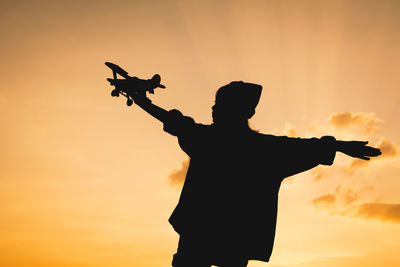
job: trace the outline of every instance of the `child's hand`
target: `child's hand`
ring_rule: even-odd
[[[352,157],[359,158],[365,160],[369,160],[371,156],[372,157],[376,156],[381,155],[381,151],[379,149],[365,145],[369,142],[367,141],[338,141],[338,148],[337,150],[343,153]]]
[[[146,95],[146,92],[144,91],[138,91],[140,92],[135,92],[135,94],[130,96],[133,98],[133,99],[136,105],[137,104],[139,105],[143,103],[149,102],[149,100]]]

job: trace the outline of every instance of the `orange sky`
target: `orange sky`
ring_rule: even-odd
[[[235,79],[263,84],[264,92],[251,125],[262,132],[303,136],[320,136],[330,134],[342,139],[370,140],[371,144],[382,149],[385,155],[364,165],[338,154],[333,167],[320,167],[289,179],[281,187],[276,242],[270,263],[250,262],[249,267],[313,267],[400,266],[400,184],[399,127],[400,83],[400,38],[399,1],[150,1],[1,1],[0,15],[2,36],[0,40],[2,84],[0,95],[1,146],[0,163],[0,267],[73,266],[119,267],[132,266],[169,266],[179,238],[167,221],[179,198],[179,186],[172,185],[169,179],[187,158],[177,144],[176,139],[162,131],[162,125],[134,106],[128,108],[123,99],[111,98],[106,79],[112,75],[103,62],[110,61],[120,65],[132,75],[147,78],[158,72],[168,89],[156,91],[152,101],[168,109],[175,108],[203,123],[211,123],[211,108],[216,89]]]

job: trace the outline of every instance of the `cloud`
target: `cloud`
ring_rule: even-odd
[[[289,178],[285,178],[282,182],[284,184],[293,184],[294,182],[294,181],[293,177],[287,177]]]
[[[285,125],[284,129],[282,130],[282,134],[286,135],[290,137],[297,137],[296,130],[294,126],[288,122],[286,122]]]
[[[326,169],[320,166],[316,166],[318,167],[313,168],[310,173],[311,173],[312,181],[312,182],[316,182],[326,177]]]
[[[366,166],[367,164],[368,166],[369,161],[360,159],[352,159],[352,160],[348,168],[347,169],[348,173],[350,174],[356,169],[358,169]]]
[[[312,200],[312,203],[317,207],[323,207],[331,209],[331,211],[336,210],[338,206],[347,208],[347,206],[359,200],[362,193],[367,191],[373,189],[373,186],[369,185],[365,185],[361,189],[355,190],[349,187],[343,186],[337,186],[333,194],[325,194]]]
[[[297,137],[297,134],[295,126],[288,122],[286,122],[284,128],[280,129],[276,129],[272,131],[272,134],[279,135],[283,135],[291,137]]]
[[[362,194],[373,189],[374,186],[368,185],[358,190],[355,190],[349,187],[338,186],[333,194],[324,194],[312,200],[313,205],[320,210],[323,209],[327,210],[332,215],[337,215],[349,217],[355,217],[386,222],[400,223],[400,203],[365,202],[360,204]]]
[[[399,150],[398,146],[394,143],[384,138],[380,138],[382,139],[378,142],[377,147],[381,150],[382,154],[380,157],[392,158],[398,156],[399,154]]]
[[[360,127],[365,134],[370,134],[375,133],[379,131],[379,127],[382,122],[382,120],[378,118],[375,113],[364,113],[358,112],[360,113],[348,112],[336,112],[329,117],[328,122],[329,124],[334,126],[339,129],[343,129],[348,128],[353,126]]]
[[[178,186],[183,185],[184,182],[186,177],[187,171],[189,166],[190,158],[189,158],[182,162],[181,167],[182,168],[180,168],[173,171],[169,174],[168,179],[171,185]]]
[[[376,147],[380,149],[382,153],[379,157],[374,157],[370,158],[371,160],[372,161],[385,159],[390,158],[396,158],[399,154],[399,146],[385,138],[381,138],[376,146]],[[348,168],[349,171],[353,171],[360,168],[365,167],[371,161],[368,161],[360,159],[352,159],[352,160]]]
[[[368,219],[378,219],[382,221],[388,221],[396,223],[400,223],[400,203],[395,204],[381,203],[363,203],[357,207],[357,211],[356,216],[358,217],[362,217]]]
[[[355,190],[353,188],[344,186],[338,186],[336,189],[336,194],[340,196],[340,198],[343,203],[343,205],[349,205],[361,199],[361,196],[365,193],[373,190],[375,186],[369,185],[365,185],[359,189]]]
[[[312,204],[313,202],[314,206],[321,207],[329,207],[333,205],[336,200],[336,195],[334,194],[326,194],[312,200]]]

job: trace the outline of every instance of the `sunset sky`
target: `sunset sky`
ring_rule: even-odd
[[[8,1],[0,0],[1,39],[0,144],[0,267],[11,267],[158,267],[169,266],[177,246],[178,236],[167,221],[178,200],[187,158],[174,137],[164,132],[160,123],[135,106],[127,107],[123,98],[111,98],[111,89],[106,80],[112,73],[103,63],[109,61],[120,65],[132,75],[147,79],[156,73],[161,75],[165,90],[159,89],[151,97],[154,103],[168,109],[176,108],[200,123],[210,123],[215,93],[219,87],[237,79],[262,84],[264,88],[255,116],[250,121],[251,127],[264,133],[305,137],[331,135],[343,140],[368,140],[372,146],[380,147],[384,155],[369,162],[357,161],[338,153],[333,167],[321,166],[285,180],[280,190],[278,220],[274,251],[269,263],[250,261],[249,267],[400,267],[400,1],[378,0],[347,0],[217,1],[201,0],[174,1],[162,0],[134,1]]]

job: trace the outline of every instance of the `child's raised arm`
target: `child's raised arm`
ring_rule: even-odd
[[[152,101],[148,98],[147,97],[145,93],[141,94],[136,94],[133,98],[134,102],[140,107],[152,116],[157,119],[163,123],[165,123],[167,119],[168,115],[168,111],[152,103]]]

